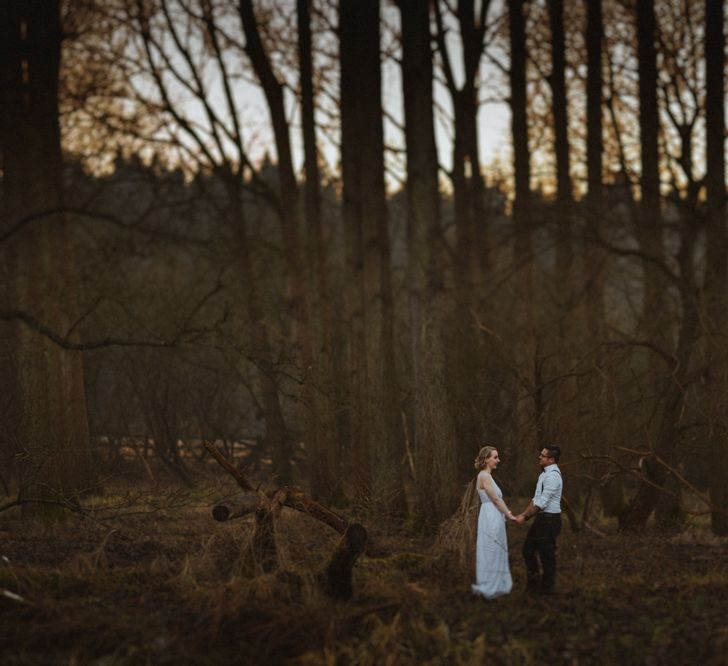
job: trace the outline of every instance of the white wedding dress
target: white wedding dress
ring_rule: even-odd
[[[478,520],[476,551],[476,582],[471,586],[472,592],[486,598],[491,599],[510,593],[513,585],[509,565],[506,529],[504,516],[491,501],[484,489],[477,489],[481,502]],[[502,497],[502,492],[493,479],[493,485],[499,498]]]

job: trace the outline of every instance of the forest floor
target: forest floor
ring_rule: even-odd
[[[322,570],[339,537],[325,526],[288,508],[283,510],[277,532],[281,555],[279,573],[254,575],[241,553],[253,527],[249,518],[218,524],[209,516],[211,503],[233,489],[219,486],[202,491],[154,491],[108,494],[95,502],[94,520],[74,515],[53,524],[23,523],[16,508],[0,513],[0,662],[5,666],[24,664],[95,664],[99,666],[134,664],[459,664],[728,664],[728,542],[711,536],[705,524],[694,524],[675,537],[648,532],[634,536],[619,536],[610,521],[599,522],[603,536],[587,531],[573,533],[566,524],[559,540],[557,593],[550,598],[526,595],[520,550],[526,528],[509,526],[510,556],[515,588],[511,595],[489,602],[469,594],[470,573],[454,559],[433,564],[434,540],[365,520],[371,541],[355,567],[355,598],[348,602],[332,601],[320,592],[315,573]]]

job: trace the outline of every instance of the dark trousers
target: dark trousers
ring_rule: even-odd
[[[523,547],[523,552],[527,573],[527,584],[529,589],[539,589],[551,592],[554,586],[556,570],[556,540],[561,530],[561,514],[548,514],[540,513],[535,516],[534,522],[527,534]]]

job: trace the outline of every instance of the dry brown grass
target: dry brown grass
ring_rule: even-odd
[[[455,513],[439,527],[435,543],[430,551],[430,562],[433,569],[443,575],[448,575],[457,579],[467,579],[475,568],[475,550],[478,514],[480,503],[474,480],[468,486]]]
[[[610,523],[600,524],[608,538],[565,531],[560,540],[559,595],[548,599],[528,597],[521,590],[524,581],[519,552],[525,531],[510,525],[511,562],[516,588],[511,596],[487,603],[468,594],[475,520],[473,497],[466,494],[457,515],[443,525],[434,542],[405,531],[403,527],[369,522],[371,546],[355,566],[356,599],[346,603],[329,600],[321,591],[318,576],[338,538],[328,527],[286,508],[278,525],[279,567],[276,572],[261,574],[247,555],[253,522],[247,519],[219,525],[208,514],[213,497],[230,489],[221,488],[170,501],[169,493],[149,494],[122,509],[104,512],[104,524],[72,517],[62,523],[26,525],[10,512],[0,515],[0,562],[0,589],[12,594],[0,597],[0,652],[3,664],[227,664],[231,663],[354,664],[497,664],[586,663],[721,664],[728,648],[724,603],[728,590],[725,540],[710,538],[704,524],[693,525],[688,532],[667,539],[652,533],[632,538],[616,535]],[[106,506],[120,506],[123,492],[104,498]]]

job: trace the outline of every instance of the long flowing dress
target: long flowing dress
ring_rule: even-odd
[[[485,490],[477,489],[481,502],[478,523],[476,551],[476,582],[471,587],[473,593],[481,595],[487,599],[491,599],[510,593],[513,585],[509,565],[506,529],[504,516],[492,502]],[[502,492],[493,479],[493,483],[498,497],[502,497]]]

